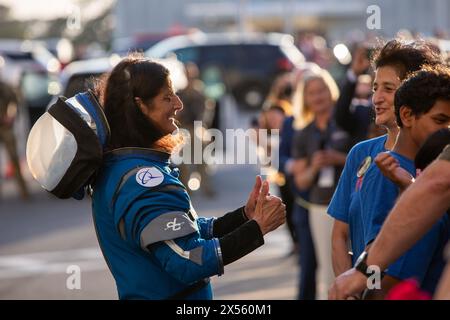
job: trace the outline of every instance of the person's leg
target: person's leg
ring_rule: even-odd
[[[280,195],[283,202],[286,206],[286,223],[288,228],[289,234],[292,240],[292,251],[297,251],[298,242],[294,224],[293,219],[293,209],[294,197],[288,183],[284,185],[279,187],[280,191]]]
[[[327,207],[323,206],[314,206],[311,207],[310,214],[310,223],[313,241],[316,247],[316,252],[318,264],[317,273],[317,287],[318,299],[322,300],[326,300],[328,296],[328,290],[334,278],[332,266],[331,235],[333,223],[333,219],[326,213]]]
[[[300,269],[299,271],[298,300],[314,300],[316,295],[316,258],[313,240],[311,234],[309,223],[308,212],[307,210],[295,204],[294,205],[294,212],[296,223],[296,229],[298,237],[299,251],[299,265]]]
[[[20,164],[20,160],[17,151],[16,145],[16,141],[13,130],[0,130],[1,139],[4,143],[4,145],[8,153],[10,160],[14,167],[15,175],[16,180],[20,189],[21,195],[23,199],[29,198],[29,192],[21,171]]]

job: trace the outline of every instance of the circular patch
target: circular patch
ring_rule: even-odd
[[[154,167],[146,167],[139,170],[136,175],[136,179],[137,183],[145,187],[153,187],[158,185],[162,183],[164,179],[164,177],[163,173],[156,168]]]
[[[372,161],[372,160],[370,156],[367,156],[361,163],[358,169],[357,173],[357,177],[359,178],[363,176],[365,174],[369,167]]]

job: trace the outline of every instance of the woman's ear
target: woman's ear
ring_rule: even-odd
[[[400,107],[400,116],[402,123],[403,127],[407,127],[407,128],[411,127],[413,122],[414,116],[411,110],[408,106],[404,105]]]
[[[144,102],[143,102],[141,98],[137,97],[135,97],[134,100],[135,102],[138,106],[143,114],[147,114],[147,111],[148,109]]]

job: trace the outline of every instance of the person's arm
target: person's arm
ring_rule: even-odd
[[[251,219],[252,219],[255,214],[256,205],[260,192],[262,184],[262,179],[260,176],[256,176],[255,183],[252,190],[249,195],[246,205],[231,212],[229,212],[218,218],[214,217],[210,218],[202,217],[197,218],[197,222],[201,236],[205,239],[210,239],[214,237],[221,237],[233,231]]]
[[[396,277],[391,276],[386,274],[385,273],[383,277],[382,278],[380,274],[381,279],[380,288],[378,289],[368,289],[369,287],[366,288],[359,298],[361,299],[368,300],[384,300],[387,295],[391,289],[401,282],[402,280]],[[370,243],[365,249],[366,253],[368,251],[371,245]],[[371,281],[372,283],[373,285],[373,281]]]
[[[332,232],[332,259],[333,269],[336,277],[352,267],[351,257],[349,253],[349,227],[347,223],[335,219]]]
[[[320,168],[316,165],[319,165],[318,160],[324,161],[323,156],[319,159],[317,155],[315,159],[313,154],[311,161],[308,157],[307,151],[308,135],[305,129],[299,131],[295,132],[293,140],[292,149],[292,156],[293,160],[292,167],[292,173],[295,186],[300,190],[308,190],[313,184]],[[318,152],[315,153],[319,154]]]
[[[325,165],[338,166],[344,166],[346,161],[347,155],[347,153],[338,151],[333,149],[328,149],[323,151],[325,156]]]
[[[319,170],[315,167],[308,165],[308,161],[305,157],[301,159],[294,160],[293,165],[293,172],[294,182],[296,186],[299,190],[307,190],[313,185]]]
[[[220,238],[220,243],[223,254],[223,261],[224,265],[231,263],[249,253],[264,243],[257,240],[260,239],[266,234],[274,230],[285,222],[286,214],[286,207],[278,197],[268,196],[269,190],[269,185],[266,180],[262,185],[261,190],[258,196],[254,212],[251,216],[251,220],[247,222],[232,232]],[[255,225],[255,230],[258,226],[259,233],[258,237],[254,238],[250,237],[251,228],[245,229],[246,226],[251,224]],[[244,249],[248,247],[248,251]]]
[[[450,300],[450,260],[448,260],[447,264],[439,283],[434,298],[436,300]]]
[[[382,278],[381,283],[381,289],[378,289],[366,290],[365,294],[362,298],[365,300],[384,300],[387,295],[391,289],[402,281],[403,280],[387,275]]]
[[[302,158],[294,160],[293,166],[293,172],[294,180],[295,184],[299,190],[308,190],[314,183],[319,172],[323,167],[330,166],[344,166],[347,154],[334,150],[330,149],[328,150],[320,150],[315,152],[312,156],[311,162],[306,159],[308,158]]]
[[[279,227],[285,220],[285,206],[278,197],[268,197],[269,186],[266,181],[262,186],[257,202],[253,218],[229,233],[219,238],[205,239],[201,238],[196,226],[187,216],[183,216],[176,212],[163,214],[145,224],[138,220],[140,231],[136,234],[140,239],[132,239],[135,243],[139,241],[140,246],[154,257],[167,272],[182,282],[188,284],[216,274],[222,275],[224,266],[237,260],[264,244],[263,236]],[[177,229],[172,223],[178,222]]]
[[[398,186],[401,195],[416,179],[406,170],[400,167],[398,160],[391,155],[387,152],[382,152],[376,156],[374,161],[377,166],[385,177],[389,179]]]
[[[205,239],[210,239],[214,237],[220,237],[234,230],[249,220],[245,214],[244,207],[241,207],[231,212],[229,212],[218,218],[214,217],[198,217],[197,222],[201,236]]]

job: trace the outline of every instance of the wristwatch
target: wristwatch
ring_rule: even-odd
[[[358,258],[354,266],[354,268],[363,274],[368,278],[374,275],[375,270],[371,269],[369,269],[369,267],[366,262],[367,261],[368,253],[367,251],[363,251],[361,255]],[[385,272],[383,271],[381,271],[381,278],[383,278],[385,274]]]
[[[369,273],[368,267],[366,263],[368,253],[367,251],[363,251],[361,255],[358,258],[354,266],[354,268],[369,278],[372,274],[373,273]]]

